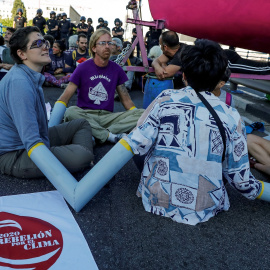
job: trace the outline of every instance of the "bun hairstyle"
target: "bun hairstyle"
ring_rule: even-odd
[[[181,70],[185,75],[189,86],[191,86],[196,92],[205,91],[213,91],[218,83],[221,79],[225,72],[228,62],[227,58],[223,50],[218,43],[208,40],[204,39],[196,40],[196,41],[194,46],[186,46],[181,55]]]

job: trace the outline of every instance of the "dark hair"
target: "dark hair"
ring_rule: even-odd
[[[179,45],[179,38],[176,32],[172,31],[166,31],[161,34],[161,38],[163,45],[167,45],[168,47],[173,48]]]
[[[201,39],[196,41],[194,46],[186,46],[183,51],[181,55],[181,67],[182,71],[185,75],[188,83],[196,92],[205,91],[213,91],[225,72],[228,62],[227,58],[224,52],[220,46],[215,42],[205,39]]]
[[[55,40],[55,39],[52,35],[46,34],[45,36],[44,34],[44,39],[49,41],[50,42],[50,46],[52,49],[53,45],[53,44]]]
[[[86,38],[88,37],[84,34],[82,33],[78,35],[77,40],[79,43],[80,38]]]
[[[230,69],[228,68],[227,67],[221,79],[221,81],[227,82],[229,80],[231,73]]]
[[[0,35],[0,46],[3,45],[4,45],[4,40],[3,36]]]
[[[26,51],[28,42],[29,42],[29,34],[33,33],[31,32],[36,32],[40,33],[40,31],[38,27],[34,26],[28,26],[23,28],[22,28],[15,31],[15,32],[11,37],[9,43],[10,49],[10,53],[12,57],[17,64],[22,64],[23,62],[19,56],[18,57],[17,50],[19,50]]]
[[[10,31],[11,33],[15,33],[16,29],[11,27],[7,27],[6,30]]]
[[[66,43],[65,39],[60,39],[62,40],[55,40],[54,43],[57,43],[59,47],[62,52],[66,50]]]

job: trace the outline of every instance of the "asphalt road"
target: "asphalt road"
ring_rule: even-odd
[[[100,270],[107,269],[119,270],[138,269],[156,270],[185,269],[269,269],[270,237],[270,204],[261,200],[250,201],[239,195],[229,185],[227,188],[231,204],[229,211],[220,213],[205,223],[193,226],[176,223],[167,218],[154,215],[144,211],[141,200],[135,194],[140,179],[140,175],[132,159],[127,163],[107,185],[78,213],[71,210],[87,241]],[[1,183],[0,196],[46,191],[55,189],[46,178],[34,180],[20,179],[0,174]],[[62,89],[52,88],[44,88],[45,100],[50,102],[52,106],[56,99],[60,96]],[[109,144],[95,146],[95,164],[107,153],[113,145]],[[142,107],[142,99],[143,95],[141,91],[137,90],[130,93],[137,107]],[[253,170],[254,174],[258,179],[267,180],[267,177]],[[115,106],[116,111],[123,110],[122,105],[116,101]],[[78,180],[87,172],[74,174]],[[71,105],[75,104],[77,98],[73,97]]]

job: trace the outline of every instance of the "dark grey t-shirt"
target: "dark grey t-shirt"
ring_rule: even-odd
[[[180,57],[183,50],[187,45],[183,43],[179,43],[180,47],[173,57],[167,57],[170,59],[168,63],[169,66],[170,64],[173,65],[180,66],[181,68],[181,60],[180,60],[181,58]]]

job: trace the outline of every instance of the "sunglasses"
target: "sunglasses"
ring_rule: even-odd
[[[99,41],[101,42],[97,42],[96,45],[105,46],[106,46],[106,44],[109,46],[114,46],[115,44],[111,41]]]
[[[45,43],[45,49],[49,49],[50,48],[50,44],[48,40],[43,39],[40,39],[33,41],[32,46],[31,44],[30,49],[39,48],[41,48]]]

